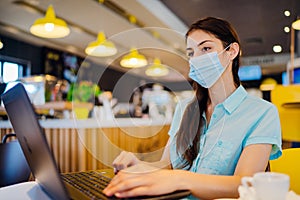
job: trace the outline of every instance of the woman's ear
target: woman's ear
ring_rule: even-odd
[[[240,47],[238,43],[237,42],[233,42],[235,43],[232,43],[229,49],[230,57],[231,61],[232,60],[240,53]]]

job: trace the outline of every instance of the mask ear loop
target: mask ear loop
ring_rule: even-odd
[[[230,47],[232,43],[231,43],[226,47],[222,50],[222,51],[218,53],[218,56],[223,53],[230,48]],[[221,65],[226,69],[229,65],[230,63],[230,59],[228,59],[229,61],[225,66]]]
[[[218,55],[222,54],[224,52],[229,49],[232,43],[231,43],[226,47],[222,50],[222,51],[218,53]]]

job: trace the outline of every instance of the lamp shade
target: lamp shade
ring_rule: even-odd
[[[61,38],[67,36],[70,32],[70,30],[64,20],[57,18],[56,18],[54,10],[52,5],[50,5],[47,10],[44,18],[37,19],[31,27],[30,32],[34,35],[45,38]]]
[[[2,41],[1,40],[0,38],[0,49],[2,49],[4,45]]]
[[[162,65],[160,59],[156,58],[155,57],[153,64],[147,68],[146,72],[145,72],[147,76],[153,76],[155,77],[166,76],[169,72],[168,68],[166,66]]]
[[[124,56],[123,57],[120,62],[120,64],[122,67],[129,68],[136,68],[145,66],[149,63],[148,62],[144,55],[139,54],[136,48],[131,48],[130,53]]]
[[[111,42],[106,40],[106,38],[104,32],[99,32],[98,35],[97,40],[90,43],[89,44],[86,48],[85,51],[87,55],[95,56],[100,57],[105,57],[115,55],[117,52],[117,50],[114,44],[114,43]]]
[[[298,19],[292,23],[292,28],[296,30],[300,30],[300,19]]]

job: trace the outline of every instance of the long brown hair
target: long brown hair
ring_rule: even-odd
[[[180,166],[172,166],[178,168],[185,168],[190,169],[194,160],[197,156],[200,149],[199,144],[202,131],[201,129],[203,126],[202,113],[207,109],[207,103],[209,99],[208,93],[208,89],[203,87],[196,82],[192,81],[193,88],[195,91],[195,97],[187,107],[184,112],[182,120],[178,131],[176,135],[176,147],[177,153],[183,161]],[[199,30],[212,34],[217,38],[221,40],[224,48],[234,42],[240,44],[238,36],[236,32],[230,23],[222,19],[218,18],[210,17],[201,19],[190,26],[186,34],[186,39],[192,31]],[[232,68],[232,73],[235,84],[237,88],[240,84],[239,76],[238,75],[240,55],[238,54],[233,61]]]

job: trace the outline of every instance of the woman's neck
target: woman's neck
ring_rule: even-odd
[[[217,104],[219,104],[223,102],[235,91],[237,87],[236,87],[232,78],[232,76],[222,76],[218,81],[213,87],[209,88],[209,103],[213,109]]]

